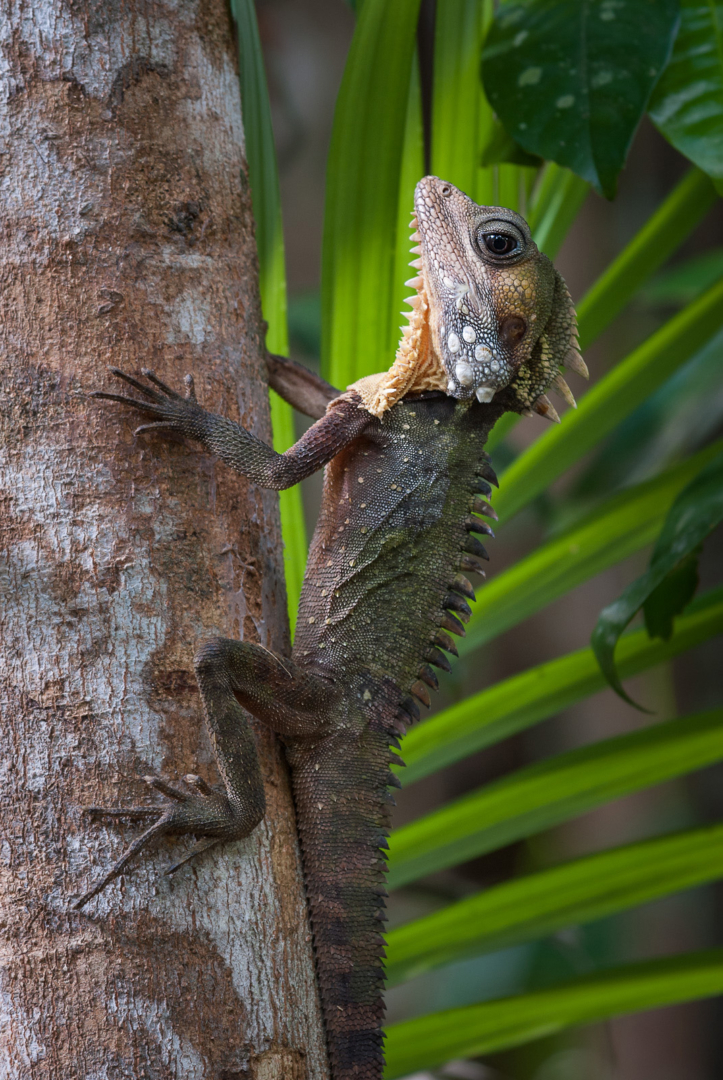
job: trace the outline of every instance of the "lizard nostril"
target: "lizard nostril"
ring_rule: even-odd
[[[440,190],[443,196],[448,197],[451,195],[451,187],[447,184],[443,184]]]
[[[513,346],[521,340],[527,329],[527,325],[524,319],[519,316],[508,316],[500,322],[499,332],[501,340],[508,346]]]

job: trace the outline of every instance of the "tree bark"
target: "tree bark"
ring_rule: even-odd
[[[192,371],[200,401],[270,439],[256,264],[234,47],[228,12],[222,0],[122,0],[118,3],[0,0],[0,672],[2,783],[0,930],[2,934],[0,1052],[2,1078],[137,1080],[325,1080],[327,1071],[289,784],[279,747],[266,732],[257,728],[268,799],[267,818],[248,840],[213,849],[169,879],[162,873],[185,849],[164,844],[77,914],[69,906],[117,858],[139,826],[97,827],[82,814],[82,806],[149,803],[146,773],[176,781],[190,770],[218,783],[192,670],[193,652],[206,635],[243,636],[281,652],[288,643],[277,501],[190,446],[132,434],[137,419],[83,394],[110,385],[109,363],[135,373],[148,366],[175,387]]]

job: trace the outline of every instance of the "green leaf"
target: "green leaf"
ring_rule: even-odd
[[[692,169],[686,174],[619,255],[599,278],[577,306],[578,324],[581,348],[586,349],[627,305],[637,290],[659,268],[693,231],[716,201],[717,195],[709,178],[698,169]],[[721,279],[718,274],[706,283],[713,285]]]
[[[706,445],[720,428],[723,417],[723,383],[720,378],[723,331],[718,331],[693,358],[660,387],[600,444],[589,464],[577,474],[563,504],[558,504],[555,516],[559,520],[563,513],[580,513],[587,504],[592,505],[612,491],[660,473],[672,463]]]
[[[715,710],[658,724],[627,735],[598,742],[521,769],[393,832],[390,841],[389,888],[395,888],[434,872],[468,860],[571,819],[599,805],[706,766],[723,758],[723,710]]]
[[[279,492],[279,505],[284,548],[283,552],[288,612],[291,636],[293,641],[299,601],[305,571],[308,548],[301,490],[299,485]],[[270,389],[270,406],[274,449],[281,454],[294,444],[296,439],[293,408]]]
[[[720,452],[723,443],[718,442],[655,478],[611,496],[603,505],[586,516],[565,533],[552,539],[496,577],[479,590],[465,638],[458,643],[461,657],[528,617],[573,588],[654,541],[676,496],[710,460]],[[505,476],[515,468],[514,463]]]
[[[341,388],[364,375],[389,368],[392,360],[389,349],[397,316],[392,304],[401,170],[418,11],[420,0],[365,0],[357,24],[337,101],[328,163],[322,270],[322,355],[324,376]]]
[[[675,316],[595,385],[583,398],[577,410],[570,410],[563,416],[561,424],[550,428],[523,454],[518,457],[506,472],[495,502],[500,519],[508,519],[530,502],[614,428],[672,374],[696,353],[723,323],[723,279]]]
[[[681,0],[681,24],[670,61],[653,94],[649,110],[652,119],[673,146],[711,176],[719,179],[723,178],[723,4],[714,0]]]
[[[318,290],[313,290],[290,297],[288,308],[289,331],[293,349],[297,349],[308,357],[318,360],[320,356],[321,317],[320,294]]]
[[[614,659],[615,648],[621,633],[649,598],[663,585],[668,590],[667,577],[699,547],[707,536],[723,518],[723,453],[719,453],[680,494],[671,508],[655,546],[648,571],[629,585],[619,598],[602,611],[592,635],[591,644],[605,677],[618,694],[631,704],[636,705],[622,688]],[[652,618],[665,623],[678,613],[680,600],[687,601],[684,588],[682,598],[678,580],[678,589],[670,594],[664,611],[660,613],[661,595],[657,594]]]
[[[698,561],[702,547],[698,546],[673,569],[667,575],[649,595],[644,603],[643,608],[646,631],[651,639],[656,637],[667,642],[672,636],[675,617],[681,614],[693,599],[699,584]]]
[[[270,108],[261,47],[253,0],[231,0],[231,10],[236,23],[239,54],[239,70],[245,143],[256,231],[260,285],[264,317],[270,325],[267,338],[274,342],[268,346],[273,351],[286,353],[286,286],[284,270],[284,251],[278,176]]]
[[[237,27],[241,92],[246,150],[256,230],[262,311],[268,326],[266,345],[270,352],[288,355],[288,343],[283,234],[278,176],[269,101],[253,0],[231,0],[231,8]],[[306,535],[300,489],[296,486],[279,494],[288,610],[292,635],[307,555]],[[270,404],[274,448],[281,454],[296,441],[292,407],[270,391]]]
[[[404,738],[403,753],[407,768],[399,768],[398,773],[405,786],[537,723],[605,688],[606,683],[592,650],[587,648],[527,670],[465,699],[411,729]],[[723,631],[723,592],[722,588],[705,594],[676,622],[675,633],[669,643],[651,640],[644,629],[621,637],[618,649],[618,667],[622,677],[628,677],[661,663]]]
[[[668,61],[679,20],[678,0],[528,0],[501,6],[488,35],[483,55],[483,80],[490,103],[513,138],[529,152],[568,167],[611,199],[615,194],[617,178],[656,81]]]
[[[495,123],[487,142],[484,144],[481,155],[481,164],[486,167],[505,162],[524,165],[539,168],[543,163],[542,159],[530,154],[516,143],[501,124]]]
[[[723,992],[723,949],[702,952],[623,966],[540,991],[429,1015],[393,1025],[387,1029],[385,1080],[392,1080],[421,1069],[428,1069],[454,1058],[479,1056],[526,1043],[574,1026],[596,1022],[615,1016],[716,995]]]
[[[663,304],[682,305],[695,299],[701,293],[723,277],[723,247],[717,247],[685,260],[657,276],[644,290],[642,296],[643,300],[650,304]]]
[[[589,191],[589,184],[569,170],[550,161],[543,170],[533,198],[528,216],[528,223],[538,248],[551,259],[555,258]]]
[[[387,933],[387,977],[389,986],[409,979],[429,969],[540,938],[570,926],[581,925],[654,900],[723,877],[723,824],[631,844],[576,860],[490,888]]]
[[[435,24],[434,67],[432,94],[431,167],[433,173],[454,184],[483,206],[494,202],[494,170],[481,167],[481,149],[488,142],[494,125],[493,112],[485,97],[479,75],[480,52],[493,15],[491,0],[437,0]]]
[[[525,216],[527,200],[533,185],[538,169],[510,163],[502,163],[492,168],[493,180],[493,204],[510,208]]]

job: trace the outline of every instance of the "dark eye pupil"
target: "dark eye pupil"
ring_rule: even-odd
[[[484,236],[484,241],[485,245],[490,252],[496,255],[501,255],[506,254],[514,250],[517,245],[515,241],[510,237],[499,234],[489,234]]]

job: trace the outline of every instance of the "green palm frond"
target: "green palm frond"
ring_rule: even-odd
[[[723,993],[723,950],[715,950],[623,966],[548,989],[421,1017],[394,1025],[386,1031],[387,1080],[392,1080],[423,1068],[428,1068],[456,1057],[473,1057],[520,1045],[571,1027],[603,1020],[615,1016],[707,997]]]

